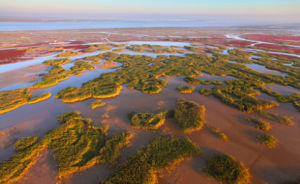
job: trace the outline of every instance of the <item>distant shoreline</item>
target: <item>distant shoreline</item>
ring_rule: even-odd
[[[92,29],[96,29],[119,28],[185,28],[183,27],[190,28],[196,28],[219,27],[230,27],[253,26],[268,26],[271,24],[258,24],[260,23],[255,24],[239,22],[231,22],[231,23],[212,21],[162,21],[158,22],[150,21],[120,21],[114,20],[92,21],[3,21],[3,19],[0,23],[0,31],[35,31],[58,30],[73,30]]]

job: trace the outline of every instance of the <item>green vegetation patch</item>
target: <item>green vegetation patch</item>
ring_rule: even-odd
[[[78,61],[76,62],[75,62],[73,67],[71,67],[71,73],[74,75],[81,75],[84,71],[88,70],[92,70],[97,68],[93,66],[90,63],[82,61]]]
[[[6,113],[15,109],[26,104],[27,104],[28,100],[29,99],[31,95],[28,89],[15,89],[17,90],[5,91],[1,91],[0,94],[0,114]]]
[[[71,59],[65,58],[61,58],[57,59],[53,59],[44,61],[44,64],[52,66],[60,66],[68,63],[72,61]]]
[[[50,71],[42,76],[42,81],[39,82],[33,85],[32,88],[45,88],[50,87],[55,85],[59,82],[66,79],[71,75],[70,71],[64,69],[63,67],[59,66],[53,66]]]
[[[18,139],[18,140],[15,145],[14,150],[17,151],[22,151],[28,148],[33,145],[38,141],[38,137],[36,136],[29,136],[31,137],[26,137]]]
[[[260,115],[265,118],[279,123],[282,124],[289,126],[294,126],[295,122],[290,118],[286,116],[281,116],[277,114],[272,112],[262,111],[258,111],[259,115]]]
[[[86,58],[93,59],[98,63],[100,58],[109,61],[113,61],[122,65],[121,67],[114,71],[109,73],[104,73],[100,76],[82,85],[78,92],[79,96],[88,94],[89,98],[99,89],[107,89],[107,86],[114,85],[118,86],[126,84],[129,89],[135,89],[147,94],[156,94],[161,92],[162,88],[168,83],[161,78],[171,76],[188,76],[183,79],[191,84],[215,85],[212,90],[212,94],[223,102],[242,111],[249,113],[278,106],[275,102],[257,99],[254,95],[260,95],[259,90],[263,89],[266,84],[277,84],[287,86],[291,86],[300,89],[299,79],[296,75],[284,77],[276,75],[266,74],[253,70],[244,65],[239,63],[246,63],[253,62],[248,58],[253,54],[237,50],[233,50],[229,55],[215,53],[213,57],[203,54],[185,54],[185,56],[173,56],[175,55],[153,57],[142,55],[137,55],[119,54],[111,52],[103,53],[96,56],[91,56]],[[234,80],[228,80],[224,83],[219,80],[203,80],[192,76],[201,76],[201,73],[223,77],[230,76],[237,78]],[[294,94],[283,97],[277,99],[284,103],[291,102],[299,109],[300,105],[299,100],[299,95]],[[238,63],[231,63],[227,61],[237,61]],[[149,47],[144,45],[136,47]],[[80,97],[80,100],[85,99]]]
[[[183,100],[179,100],[178,102],[177,100],[176,106],[174,112],[175,121],[179,127],[183,129],[185,133],[186,132],[190,132],[198,130],[200,130],[203,126],[205,122],[205,107],[203,106],[201,106],[193,102]]]
[[[195,88],[194,86],[179,86],[181,87],[177,87],[176,90],[178,92],[184,94],[189,94],[194,92]]]
[[[36,97],[30,98],[28,102],[30,104],[34,104],[48,99],[53,95],[50,93],[45,93],[43,94],[42,94]]]
[[[163,125],[167,116],[168,116],[168,111],[164,111],[156,114],[150,113],[141,113],[131,112],[128,116],[130,120],[130,124],[135,128],[150,130],[157,129]]]
[[[260,143],[266,146],[270,149],[272,149],[278,147],[278,145],[279,143],[277,138],[272,135],[268,134],[263,134],[259,136],[258,135],[257,139]]]
[[[221,130],[217,128],[212,127],[208,125],[206,125],[206,126],[210,132],[220,139],[226,142],[227,141],[229,140],[228,136],[223,132],[221,132]]]
[[[101,86],[97,85],[91,87],[92,84],[88,83],[85,83],[82,88],[71,87],[63,89],[64,90],[59,91],[56,97],[61,99],[63,102],[68,103],[73,103],[85,100],[93,97],[99,99],[103,99],[112,98],[117,96],[120,94],[122,87],[115,84],[106,84],[108,85],[102,84]]]
[[[268,131],[272,129],[270,128],[272,128],[270,123],[263,120],[255,119],[251,118],[253,119],[249,119],[250,122],[254,123],[256,129],[262,130],[264,131]]]
[[[223,84],[223,82],[219,80],[207,80],[199,79],[192,77],[188,77],[190,76],[186,77],[185,76],[184,81],[190,84],[197,85],[201,85],[199,84],[206,85],[219,85]]]
[[[66,51],[64,52],[63,52],[57,55],[59,57],[66,57],[75,56],[80,54],[80,52],[74,51]]]
[[[225,103],[235,107],[242,111],[250,113],[251,112],[256,112],[265,109],[276,107],[278,106],[278,104],[272,101],[266,101],[260,100],[254,97],[254,95],[258,95],[260,93],[259,92],[255,90],[255,84],[252,84],[254,83],[250,81],[236,80],[229,80],[223,85],[219,85],[214,88],[213,89],[213,95],[218,98]]]
[[[199,93],[204,96],[208,96],[212,95],[212,90],[211,89],[203,88],[199,90]]]
[[[110,137],[107,134],[108,128],[107,126],[99,127],[94,126],[89,119],[82,118],[78,112],[69,112],[58,117],[58,121],[62,124],[57,128],[48,132],[40,142],[36,142],[35,138],[31,138],[21,139],[18,145],[19,152],[9,159],[1,163],[0,164],[0,183],[10,183],[16,181],[25,174],[28,169],[33,165],[40,151],[47,149],[51,149],[55,159],[58,161],[59,171],[58,175],[60,179],[66,177],[76,172],[89,168],[99,163],[114,164],[120,155],[120,149],[129,144],[129,142],[133,135],[129,133],[121,133],[115,134]]]
[[[210,159],[207,164],[205,171],[208,175],[214,178],[218,181],[222,183],[235,184],[244,184],[249,183],[250,179],[250,174],[248,170],[244,165],[243,163],[236,161],[233,157],[224,155],[225,156],[216,156]]]
[[[104,184],[125,184],[123,183],[132,184],[153,184],[157,183],[157,173],[161,172],[167,169],[171,169],[175,164],[181,161],[186,158],[190,158],[199,154],[200,154],[200,150],[189,140],[176,138],[172,136],[161,136],[154,139],[147,145],[147,147],[141,150],[132,156],[120,166],[118,168],[108,179],[108,181],[99,183]]]
[[[106,103],[101,100],[96,100],[92,102],[90,106],[91,109],[93,109],[104,106]]]

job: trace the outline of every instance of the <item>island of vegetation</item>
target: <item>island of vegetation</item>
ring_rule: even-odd
[[[28,136],[30,137],[26,137],[18,139],[15,145],[14,150],[17,151],[22,151],[29,147],[33,145],[38,141],[38,137],[36,136]]]
[[[37,97],[32,97],[31,93],[30,93],[29,89],[15,89],[17,90],[5,91],[1,91],[0,94],[0,114],[3,114],[9,112],[22,106],[28,104],[32,104],[40,102],[46,100],[51,97],[51,93],[46,93],[41,95]]]
[[[171,136],[167,135],[163,135],[152,140],[146,147],[130,157],[130,158],[117,168],[117,170],[104,182],[100,182],[100,184],[124,183],[131,184],[157,184],[157,174],[166,170],[172,169],[175,165],[177,163],[185,159],[187,159],[200,154],[199,148],[190,141],[185,139],[181,139]]]
[[[248,120],[253,123],[254,123],[255,128],[259,130],[266,131],[272,130],[270,129],[272,128],[270,123],[263,120],[257,119],[252,119],[254,118]]]
[[[272,149],[278,147],[279,143],[277,138],[272,135],[268,134],[261,134],[263,135],[259,135],[257,138],[258,141],[263,145],[264,145],[270,149]]]
[[[125,132],[115,134],[111,136],[107,136],[108,126],[99,127],[93,126],[90,120],[82,118],[78,112],[70,112],[62,115],[57,119],[61,125],[57,128],[48,132],[42,140],[38,142],[35,137],[23,138],[17,142],[16,147],[19,152],[9,159],[1,163],[0,164],[0,183],[12,183],[20,179],[26,172],[33,165],[41,151],[47,149],[52,149],[54,157],[58,162],[59,171],[58,172],[58,178],[62,179],[70,175],[75,172],[81,171],[91,167],[96,164],[103,163],[111,165],[115,164],[120,155],[120,149],[128,145],[130,140],[133,136],[132,134]]]
[[[184,94],[189,94],[194,92],[195,88],[194,86],[180,86],[176,88],[177,92]]]
[[[174,114],[175,121],[178,126],[185,132],[190,132],[198,130],[200,130],[203,126],[205,122],[205,107],[203,106],[201,106],[193,102],[182,100],[178,100],[175,107]]]
[[[128,117],[130,121],[131,126],[132,126],[135,128],[143,129],[148,130],[152,130],[157,129],[163,125],[167,116],[168,116],[169,111],[166,111],[155,114],[151,113],[139,113],[133,112],[129,113]]]
[[[225,155],[221,156],[216,156],[210,159],[207,164],[205,171],[208,175],[214,178],[218,181],[222,183],[233,184],[244,184],[249,183],[250,179],[250,175],[249,170],[245,167],[243,163],[236,161],[233,157]]]
[[[90,106],[92,110],[96,109],[96,108],[104,106],[106,103],[101,100],[94,100],[91,104]]]

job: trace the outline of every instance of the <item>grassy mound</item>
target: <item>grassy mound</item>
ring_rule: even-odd
[[[50,87],[55,85],[59,82],[66,79],[71,75],[70,71],[64,69],[63,67],[59,66],[54,66],[50,71],[42,76],[42,81],[39,82],[33,85],[32,88],[45,88]]]
[[[200,89],[199,93],[202,95],[206,96],[210,96],[212,94],[212,90],[205,88],[201,88],[203,89]]]
[[[181,86],[177,88],[176,91],[183,94],[189,94],[194,92],[195,88],[194,86]]]
[[[272,149],[278,147],[278,145],[279,143],[277,138],[271,135],[267,134],[263,134],[259,136],[258,135],[257,139],[260,143],[264,145],[270,149]]]
[[[100,100],[96,100],[92,102],[90,106],[91,109],[93,109],[104,106],[106,103]]]
[[[71,59],[65,58],[59,58],[61,59],[57,59],[47,60],[43,62],[44,64],[52,66],[60,66],[68,63],[72,61]]]
[[[235,184],[244,184],[249,183],[250,175],[249,171],[248,170],[244,165],[243,163],[237,161],[233,158],[229,156],[216,156],[214,157],[208,161],[205,171],[207,174],[222,183]]]
[[[113,183],[124,184],[153,184],[157,183],[157,177],[156,173],[172,168],[175,164],[181,161],[186,158],[190,158],[200,153],[200,150],[191,142],[189,140],[176,138],[171,136],[161,136],[156,138],[149,143],[146,148],[143,149],[133,155],[126,161],[109,177],[108,181],[99,183],[104,184],[109,184]]]
[[[183,132],[190,132],[198,130],[200,130],[203,126],[205,122],[205,107],[189,101],[179,100],[176,105],[174,112],[174,115],[177,125],[185,131]]]
[[[250,122],[254,123],[256,129],[262,130],[264,131],[268,131],[272,129],[270,128],[272,128],[270,123],[262,120],[254,119],[249,119]]]
[[[80,54],[80,52],[74,51],[66,51],[64,52],[63,52],[57,55],[59,57],[66,57],[75,56]]]
[[[82,61],[78,61],[76,62],[75,62],[73,67],[71,67],[71,73],[74,75],[81,75],[84,71],[88,70],[92,70],[96,68],[90,64],[90,63]]]
[[[254,97],[254,95],[258,95],[260,93],[254,89],[255,84],[252,83],[252,82],[240,80],[228,80],[224,85],[220,85],[213,88],[213,95],[218,98],[225,103],[237,108],[242,111],[250,113],[259,111],[263,109],[267,109],[275,107],[279,106],[278,105],[278,104],[272,101],[266,101],[260,100]]]
[[[166,116],[168,115],[168,111],[164,111],[166,112],[161,112],[156,114],[148,113],[141,113],[131,112],[128,116],[130,120],[130,124],[135,128],[143,129],[150,130],[148,129],[154,130],[152,129],[157,129],[163,125],[165,121]]]
[[[18,140],[15,145],[14,150],[17,151],[22,151],[28,148],[33,145],[38,141],[38,137],[36,136],[29,136],[31,137],[26,137],[18,139]]]
[[[294,126],[295,122],[290,118],[286,116],[281,116],[275,113],[264,111],[258,111],[259,115],[260,115],[265,118],[270,120],[275,121],[281,124],[283,124],[289,126]]]
[[[26,104],[27,104],[29,97],[30,99],[31,94],[30,94],[28,89],[15,89],[17,90],[5,91],[0,92],[0,114],[6,113],[15,109]]]
[[[36,97],[32,98],[29,99],[28,103],[30,104],[34,104],[48,99],[53,95],[50,93],[44,93],[46,94],[42,94]]]

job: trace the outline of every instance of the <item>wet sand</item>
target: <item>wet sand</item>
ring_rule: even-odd
[[[147,95],[135,90],[130,90],[124,85],[121,94],[115,98],[103,100],[107,105],[91,111],[89,106],[93,99],[71,104],[65,104],[54,97],[58,91],[66,87],[75,86],[79,87],[82,83],[97,77],[103,72],[111,72],[114,65],[103,66],[99,65],[96,70],[84,72],[81,76],[72,76],[53,87],[42,89],[37,89],[30,91],[35,95],[47,92],[54,93],[50,99],[36,104],[25,105],[15,110],[2,115],[0,121],[0,161],[6,160],[14,154],[13,145],[18,138],[31,135],[36,135],[42,138],[48,130],[55,128],[59,126],[56,122],[56,117],[65,112],[72,111],[80,111],[84,117],[91,118],[96,125],[106,124],[110,126],[109,134],[126,131],[132,132],[135,136],[130,147],[123,149],[119,163],[123,162],[132,154],[143,147],[154,137],[163,132],[190,139],[201,147],[202,155],[178,164],[173,170],[167,172],[159,173],[159,184],[192,184],[196,182],[207,183],[217,183],[216,181],[207,177],[203,171],[206,161],[216,154],[225,153],[233,156],[238,160],[244,162],[252,174],[252,183],[280,183],[300,178],[300,129],[300,114],[291,103],[281,104],[277,107],[269,110],[273,112],[291,117],[296,123],[294,127],[290,127],[271,121],[272,129],[270,133],[279,139],[280,144],[279,148],[270,150],[256,142],[256,136],[260,134],[246,119],[246,117],[257,117],[257,115],[244,113],[224,104],[214,97],[204,97],[197,92],[202,88],[212,88],[214,85],[197,85],[194,94],[178,94],[175,89],[179,86],[188,85],[181,77],[163,79],[168,81],[167,87],[162,89],[162,93],[155,95]],[[166,123],[158,131],[146,131],[133,129],[130,125],[126,115],[132,111],[154,113],[174,108],[176,101],[181,98],[193,101],[206,107],[206,120],[208,125],[218,128],[228,136],[229,141],[225,142],[218,138],[206,128],[189,134],[184,134],[174,123],[174,119],[167,119]],[[148,30],[140,29],[119,29],[98,31],[94,30],[84,38],[90,42],[96,41],[96,36],[114,41],[145,40],[164,40],[174,29],[162,29],[157,28]],[[37,183],[56,183],[57,165],[49,150],[44,150],[40,155],[35,164],[18,184]],[[39,79],[39,74],[48,68],[41,64],[0,74],[0,89],[5,87],[22,82],[26,84]],[[62,183],[70,184],[97,183],[101,180],[105,180],[115,169],[105,165],[99,165],[82,172],[75,173],[72,177],[65,179]],[[87,30],[70,31],[66,39],[67,31],[48,31],[38,32],[31,38],[37,40],[48,33],[61,33],[58,40],[63,41],[87,33]],[[211,33],[199,32],[192,29],[179,29],[172,35],[185,36],[187,30],[191,32],[190,37],[203,36],[213,37]],[[223,81],[234,78],[232,76],[221,77],[205,74],[199,79],[218,79]],[[262,94],[259,99],[276,100],[272,97]],[[140,36],[136,32],[150,34],[147,36]],[[220,32],[215,31],[216,37],[222,37]],[[8,36],[6,41],[13,41],[13,38]],[[157,37],[158,33],[163,34],[163,38]],[[109,118],[102,117],[107,113]],[[107,31],[111,31],[109,37]]]
[[[177,93],[174,89],[179,86],[185,83],[182,79],[170,78],[166,79],[169,83],[167,87],[163,89],[161,93],[156,95],[148,95],[134,90],[130,90],[125,87],[120,95],[116,98],[104,100],[108,105],[92,111],[89,106],[92,100],[85,101],[73,104],[64,104],[56,99],[52,99],[36,104],[37,107],[33,107],[26,111],[28,108],[12,111],[10,116],[7,115],[5,119],[10,120],[21,113],[24,115],[35,109],[43,109],[38,117],[43,118],[34,126],[30,126],[41,136],[49,129],[57,127],[55,117],[64,112],[72,110],[79,110],[84,117],[90,117],[96,124],[100,125],[100,122],[106,118],[100,117],[107,112],[110,116],[104,123],[111,127],[109,133],[112,134],[116,132],[129,131],[134,133],[135,137],[130,148],[124,148],[120,162],[123,162],[128,156],[147,144],[149,140],[155,136],[155,131],[148,131],[136,130],[131,127],[127,118],[127,114],[132,110],[140,112],[157,112],[168,109],[173,109],[177,99],[182,98],[193,101],[206,107],[206,119],[208,125],[218,128],[229,137],[229,141],[225,142],[219,139],[206,129],[189,134],[184,134],[174,123],[172,119],[168,119],[165,125],[160,128],[157,132],[165,132],[179,136],[189,138],[198,145],[199,145],[203,152],[201,156],[188,161],[185,161],[169,172],[159,174],[163,183],[176,183],[180,184],[189,183],[193,183],[193,181],[202,181],[205,183],[216,183],[215,181],[206,177],[202,170],[207,160],[215,154],[222,153],[230,154],[246,164],[253,176],[252,183],[279,183],[288,180],[299,178],[300,159],[297,155],[300,155],[300,148],[295,145],[300,145],[300,126],[298,123],[293,128],[273,122],[272,123],[273,128],[270,133],[278,137],[280,143],[280,147],[273,150],[269,150],[255,141],[255,137],[260,133],[255,128],[246,121],[244,117],[252,116],[239,111],[224,104],[213,97],[206,97],[202,96],[196,92],[186,95]],[[114,169],[104,165],[100,165],[82,172],[80,172],[63,182],[66,183],[94,183],[100,179],[106,179]],[[291,104],[283,104],[281,108],[271,109],[285,115],[293,117],[295,122],[300,122],[300,118],[299,114]],[[35,115],[30,115],[28,119],[38,118]],[[198,88],[203,87],[201,84]]]

